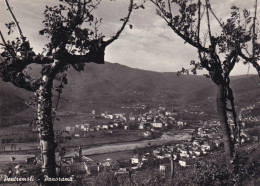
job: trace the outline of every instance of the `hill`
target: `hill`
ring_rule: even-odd
[[[70,69],[68,73],[68,85],[65,86],[59,106],[59,111],[69,111],[83,113],[88,113],[93,109],[104,112],[105,110],[112,111],[120,111],[121,107],[126,105],[131,106],[136,103],[143,103],[150,107],[154,107],[160,105],[172,106],[180,109],[192,104],[197,105],[202,109],[206,111],[214,112],[215,105],[216,89],[215,85],[208,79],[203,76],[186,75],[182,75],[178,78],[175,72],[162,73],[130,68],[126,66],[114,63],[106,63],[103,65],[99,65],[92,63],[86,65],[84,71],[80,73]],[[30,121],[33,117],[33,110],[25,103],[32,94],[24,90],[16,88],[11,84],[0,81],[1,90],[0,91],[0,100],[1,104],[0,109],[0,126],[4,126],[23,123]],[[260,96],[259,81],[258,76],[237,76],[232,78],[232,89],[233,87],[236,103],[240,106],[247,105],[255,102],[255,99]]]

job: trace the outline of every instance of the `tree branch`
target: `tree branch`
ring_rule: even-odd
[[[210,40],[212,46],[214,47],[215,43],[214,45],[212,38],[213,40],[212,36],[211,31],[210,21],[209,16],[209,11],[208,11],[210,4],[209,6],[209,2],[210,1],[206,0],[206,10],[207,20],[208,32]]]
[[[10,13],[18,29],[20,35],[23,42],[25,42],[25,38],[20,27],[19,23],[16,18],[9,4],[8,0],[5,0],[6,6],[7,6]]]
[[[209,53],[210,53],[210,49],[204,47],[199,43],[196,42],[198,41],[194,41],[190,38],[181,33],[172,23],[168,21],[165,14],[166,12],[159,6],[158,1],[154,2],[156,1],[150,0],[158,9],[163,15],[161,16],[172,30],[180,37],[186,42],[193,46],[194,47],[204,52]]]
[[[255,58],[255,42],[257,38],[256,31],[256,21],[257,7],[257,0],[255,0],[255,4],[254,7],[255,11],[254,11],[253,26],[252,24],[253,28],[253,32],[252,43],[252,57]]]
[[[130,4],[128,10],[128,14],[126,18],[124,18],[124,21],[121,27],[114,36],[110,37],[112,38],[104,42],[103,46],[105,47],[107,46],[117,39],[118,39],[118,38],[124,29],[129,20],[131,14],[133,9],[133,0],[130,0]]]

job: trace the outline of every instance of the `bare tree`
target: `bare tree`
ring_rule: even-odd
[[[207,76],[216,84],[217,88],[217,99],[216,97],[218,115],[221,125],[221,129],[224,141],[224,145],[226,158],[226,164],[229,169],[230,167],[234,153],[234,145],[238,142],[239,145],[240,128],[237,122],[237,118],[235,109],[233,92],[230,86],[230,73],[237,62],[244,60],[245,63],[252,63],[260,75],[260,67],[256,60],[259,55],[259,45],[256,41],[257,34],[256,23],[256,11],[257,5],[255,5],[255,14],[253,17],[253,22],[249,10],[243,10],[243,14],[237,6],[231,6],[231,16],[224,22],[218,18],[212,8],[209,0],[154,0],[150,0],[157,8],[157,13],[177,35],[190,45],[197,49],[199,58],[199,62],[192,61],[190,64],[194,66],[188,70],[183,68],[181,72],[186,73],[190,71],[195,75],[199,69],[206,69],[208,72]],[[212,22],[215,21],[219,26],[220,33],[212,33]],[[232,112],[234,127],[228,123],[228,119],[227,112]],[[253,54],[246,56],[244,52],[248,51],[250,41],[252,45]]]
[[[16,26],[21,36],[12,41],[6,41],[4,36],[0,30],[3,50],[1,54],[4,60],[0,65],[0,76],[3,81],[10,82],[16,86],[35,93],[37,105],[37,118],[35,121],[35,128],[39,135],[42,161],[42,174],[51,177],[56,177],[55,147],[53,125],[57,105],[53,106],[52,99],[52,90],[54,86],[54,80],[58,77],[62,83],[66,83],[67,79],[64,73],[69,67],[73,67],[75,70],[80,71],[84,69],[84,64],[92,62],[99,64],[103,64],[106,47],[116,40],[120,35],[129,21],[130,16],[135,4],[132,0],[130,2],[127,15],[121,19],[122,25],[116,33],[110,39],[106,40],[104,35],[98,32],[98,28],[101,23],[101,19],[97,19],[93,14],[93,10],[96,9],[102,0],[60,0],[60,5],[52,7],[46,6],[44,13],[45,18],[43,22],[45,26],[38,34],[46,35],[49,40],[47,47],[47,51],[36,55],[24,34],[9,4],[8,0],[4,0],[13,19],[13,22],[6,24],[9,29],[9,34],[13,31],[13,27]],[[37,79],[33,79],[27,72],[27,67],[32,64],[38,64],[42,65],[41,78]],[[62,84],[57,90],[61,93]]]

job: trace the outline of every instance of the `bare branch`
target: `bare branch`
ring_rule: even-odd
[[[206,10],[207,20],[208,32],[211,43],[212,46],[213,44],[211,30],[210,22],[209,15],[209,10],[208,12],[209,8],[209,2],[210,1],[206,0]]]
[[[254,13],[253,23],[252,27],[253,25],[253,29],[252,44],[252,56],[254,59],[255,55],[255,42],[257,38],[256,31],[256,21],[257,7],[257,0],[255,0],[255,3],[254,8],[255,10]]]
[[[103,46],[105,47],[107,46],[117,39],[118,39],[118,38],[124,29],[129,20],[131,14],[133,9],[133,0],[130,0],[130,2],[128,10],[128,14],[126,18],[124,18],[124,21],[121,27],[114,36],[110,37],[112,38],[104,42]]]
[[[23,42],[25,42],[25,38],[20,27],[19,23],[16,18],[9,4],[8,0],[5,0],[6,6],[7,6],[10,13],[18,29],[20,35]]]

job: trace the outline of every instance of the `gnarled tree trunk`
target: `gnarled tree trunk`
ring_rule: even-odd
[[[37,129],[39,133],[40,143],[41,156],[42,162],[42,169],[43,175],[46,175],[53,178],[56,177],[56,172],[55,151],[56,145],[54,141],[53,121],[52,118],[52,95],[51,91],[52,79],[49,79],[48,75],[43,75],[42,79],[42,83],[37,92]]]
[[[226,164],[228,169],[230,168],[230,164],[233,156],[233,147],[231,139],[230,129],[228,125],[227,117],[226,104],[225,91],[224,93],[225,85],[222,83],[221,83],[217,85],[218,89],[217,94],[217,101],[216,99],[217,105],[217,109],[221,127],[221,131],[223,136],[224,143],[224,147],[226,160]]]

